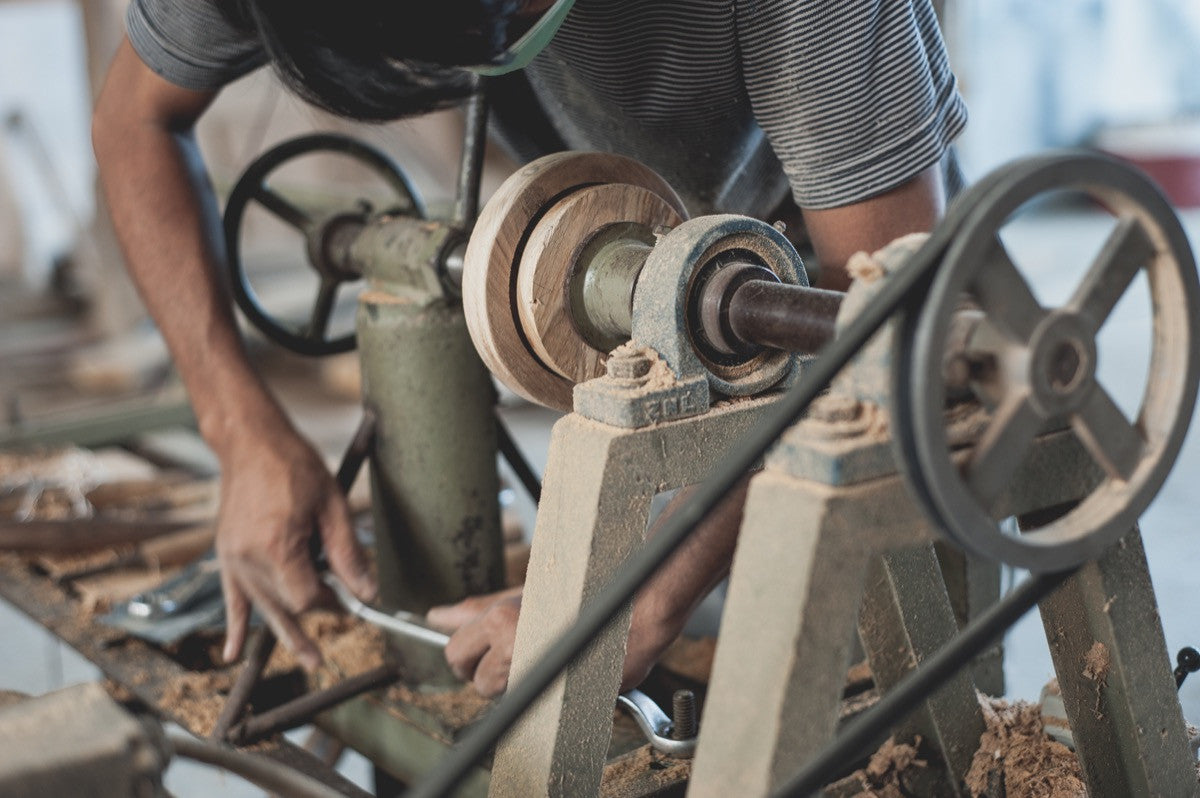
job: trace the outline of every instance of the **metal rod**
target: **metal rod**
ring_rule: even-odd
[[[610,583],[582,610],[577,621],[555,643],[521,681],[513,685],[489,713],[482,718],[421,782],[406,793],[407,798],[431,798],[448,795],[576,656],[594,639],[745,474],[754,466],[785,429],[795,423],[817,395],[900,306],[926,286],[929,277],[952,236],[954,225],[944,223],[887,283],[871,303],[812,362],[795,385],[768,411],[766,416],[718,462],[717,468],[696,492],[692,501],[680,508],[646,544],[626,562]]]
[[[727,317],[730,330],[739,341],[770,348],[805,354],[814,354],[834,339],[837,314],[845,297],[845,293],[755,279],[738,287],[729,300]]]
[[[500,451],[536,505],[540,504],[542,487],[540,479],[523,454],[502,419],[497,417],[497,432]]]
[[[874,707],[851,723],[834,741],[790,779],[774,794],[776,798],[796,798],[813,794],[838,775],[845,765],[865,754],[884,739],[892,726],[914,710],[950,677],[985,649],[1027,612],[1074,574],[1072,571],[1032,576],[973,621],[955,638],[908,675]]]
[[[241,777],[265,790],[294,798],[338,798],[346,794],[288,765],[264,757],[241,752],[193,738],[183,732],[167,731],[168,741],[174,755],[222,768]]]
[[[244,665],[237,678],[210,734],[210,739],[221,741],[229,741],[232,727],[246,708],[250,695],[257,684],[274,650],[277,640],[271,629],[264,625],[254,632],[247,646]]]
[[[348,494],[362,466],[369,454],[374,440],[377,424],[377,417],[375,411],[370,408],[364,408],[361,419],[349,446],[343,456],[336,475],[336,481],[343,494]]]
[[[468,100],[465,107],[465,123],[462,155],[458,177],[456,201],[453,214],[453,225],[462,228],[468,228],[474,223],[479,211],[480,188],[487,138],[488,103],[481,83]]]
[[[318,714],[364,693],[390,685],[399,679],[399,670],[395,665],[385,664],[344,680],[327,689],[311,692],[266,712],[250,717],[230,731],[230,740],[238,745],[247,745],[277,733],[296,728],[309,722]]]

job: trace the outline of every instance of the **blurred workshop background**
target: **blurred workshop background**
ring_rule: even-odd
[[[98,196],[88,129],[91,99],[123,29],[123,0],[0,0],[0,401],[0,445],[15,429],[48,424],[74,413],[97,412],[158,392],[175,398],[179,389],[164,372],[167,357],[130,286]],[[1098,147],[1133,160],[1155,176],[1178,206],[1194,239],[1200,228],[1200,2],[1192,0],[944,0],[940,5],[951,57],[970,110],[970,122],[958,149],[969,180],[1022,154],[1058,147]],[[306,131],[336,130],[363,138],[390,153],[402,164],[432,207],[450,202],[457,166],[461,121],[456,111],[374,128],[350,125],[317,112],[281,91],[270,73],[261,69],[226,91],[200,125],[199,138],[219,194],[227,190],[247,164],[271,145]],[[1190,543],[1197,514],[1192,486],[1200,476],[1200,447],[1194,430],[1171,480],[1142,522],[1169,649],[1200,643],[1200,622],[1195,611],[1200,548]],[[0,601],[0,688],[36,694],[97,677],[94,667]],[[332,457],[342,448],[355,423],[353,356],[314,367],[287,362],[280,370],[286,385],[312,379],[321,389],[292,391],[288,407],[317,421],[306,430]],[[1099,240],[1088,209],[1069,205],[1023,227],[1014,235],[1044,269],[1041,291],[1073,282],[1057,269],[1084,241]],[[1033,699],[1053,673],[1039,620],[1033,615],[1009,634],[1008,693]],[[534,465],[543,467],[551,413],[509,402],[506,411]],[[260,258],[284,262],[296,252],[285,230],[274,236],[263,222]],[[1200,678],[1183,687],[1185,718],[1200,723]],[[171,787],[181,796],[210,794],[189,775],[179,776],[175,768]],[[494,152],[484,192],[498,185],[512,165]],[[364,761],[345,766],[356,781],[367,778]],[[289,303],[287,280],[280,280],[274,302]],[[1128,316],[1129,329],[1146,320],[1146,310]],[[519,514],[531,529],[532,507],[519,506]],[[1136,406],[1136,394],[1118,397],[1124,406]],[[1125,327],[1109,330],[1122,347]],[[1131,360],[1139,352],[1130,334]]]

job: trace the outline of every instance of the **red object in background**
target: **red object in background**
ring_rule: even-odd
[[[1093,142],[1095,148],[1128,161],[1145,172],[1160,186],[1174,205],[1180,208],[1200,208],[1200,119],[1156,124],[1117,126],[1100,129]]]

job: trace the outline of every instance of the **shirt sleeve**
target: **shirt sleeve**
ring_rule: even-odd
[[[755,115],[784,166],[798,205],[819,210],[851,204],[893,189],[939,161],[966,124],[966,110],[949,63],[930,0],[738,0],[738,24],[745,84]]]
[[[169,82],[186,89],[197,91],[214,91],[265,63],[266,57],[262,47],[253,35],[234,26],[210,0],[131,0],[125,17],[130,43],[146,65]]]

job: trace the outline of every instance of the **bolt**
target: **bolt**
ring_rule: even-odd
[[[690,690],[682,689],[676,691],[673,696],[673,718],[672,737],[676,740],[689,740],[697,737],[697,714],[696,699],[695,694]]]
[[[848,422],[857,419],[861,414],[862,410],[860,402],[855,398],[843,395],[825,394],[812,403],[809,412],[809,417],[814,420],[829,423]]]
[[[1174,670],[1177,688],[1181,687],[1184,681],[1190,673],[1200,671],[1200,652],[1191,647],[1185,647],[1178,652],[1177,657],[1177,666]]]
[[[771,225],[775,230],[781,234],[786,234],[787,225],[783,220],[778,220]]]
[[[670,233],[673,228],[669,226],[660,224],[655,226],[652,231],[652,233],[657,241]]]
[[[606,364],[606,372],[609,377],[616,379],[630,381],[639,381],[649,373],[652,364],[650,358],[638,350],[628,351],[618,350],[609,357]]]

